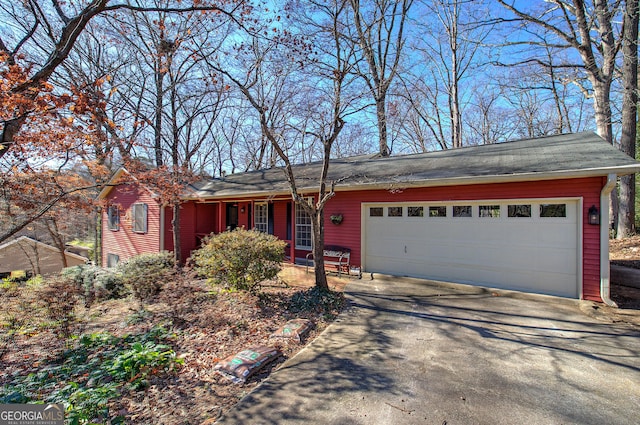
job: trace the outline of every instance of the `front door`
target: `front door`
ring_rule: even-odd
[[[238,204],[226,204],[226,230],[235,230],[238,225]]]

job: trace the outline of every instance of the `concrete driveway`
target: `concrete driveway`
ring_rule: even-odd
[[[346,286],[351,307],[315,341],[275,372],[219,421],[224,424],[487,424],[628,424],[640,422],[640,327],[623,321],[613,323],[603,307],[595,308],[593,303],[488,290],[460,285],[439,285],[416,279],[389,278],[357,281]]]

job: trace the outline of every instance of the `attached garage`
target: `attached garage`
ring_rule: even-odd
[[[368,271],[401,276],[410,276],[464,283],[480,284],[495,287],[576,298],[581,296],[581,232],[578,212],[581,208],[581,199],[512,199],[498,201],[492,200],[451,202],[363,204],[363,246],[364,268]]]

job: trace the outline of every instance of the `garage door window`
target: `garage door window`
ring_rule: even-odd
[[[508,217],[531,217],[531,204],[514,204],[512,205],[508,205]]]
[[[480,205],[479,208],[479,217],[483,217],[498,218],[500,217],[500,206],[498,205]]]
[[[403,217],[403,207],[388,207],[388,217]]]
[[[421,206],[415,207],[410,206],[409,208],[408,206],[408,217],[423,217],[424,215],[424,208]]]
[[[566,204],[540,204],[540,217],[566,217]]]
[[[470,206],[453,206],[453,217],[472,217],[472,207]]]
[[[383,208],[381,207],[372,207],[369,209],[370,213],[369,212],[370,217],[382,217],[383,215]]]
[[[429,207],[429,217],[446,217],[446,206],[431,206],[433,207]]]

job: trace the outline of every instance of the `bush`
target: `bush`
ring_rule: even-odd
[[[345,302],[344,294],[340,292],[330,291],[326,291],[317,287],[313,287],[309,289],[297,292],[291,297],[288,308],[289,311],[296,314],[312,311],[325,314],[329,318],[335,318],[344,306]]]
[[[102,300],[118,298],[124,296],[126,292],[120,275],[114,270],[91,265],[79,265],[63,269],[60,275],[64,278],[73,281],[79,290],[84,301],[87,306],[91,305],[94,300],[102,301]]]
[[[74,324],[76,323],[75,310],[77,304],[80,299],[80,291],[73,281],[61,277],[49,280],[38,292],[40,299],[43,304],[46,315],[49,320],[53,321],[57,328],[57,332],[60,337],[67,339],[71,337]]]
[[[132,258],[118,265],[117,269],[120,273],[125,287],[129,289],[138,300],[143,301],[147,300],[156,295],[162,287],[165,280],[172,279],[175,273],[175,262],[172,254],[167,252],[158,253],[144,254]]]
[[[214,283],[223,285],[240,290],[255,290],[258,284],[265,280],[274,278],[281,269],[281,264],[284,259],[284,249],[286,244],[275,237],[255,230],[240,229],[211,236],[205,240],[204,246],[193,255],[196,272],[202,276],[209,278]]]

